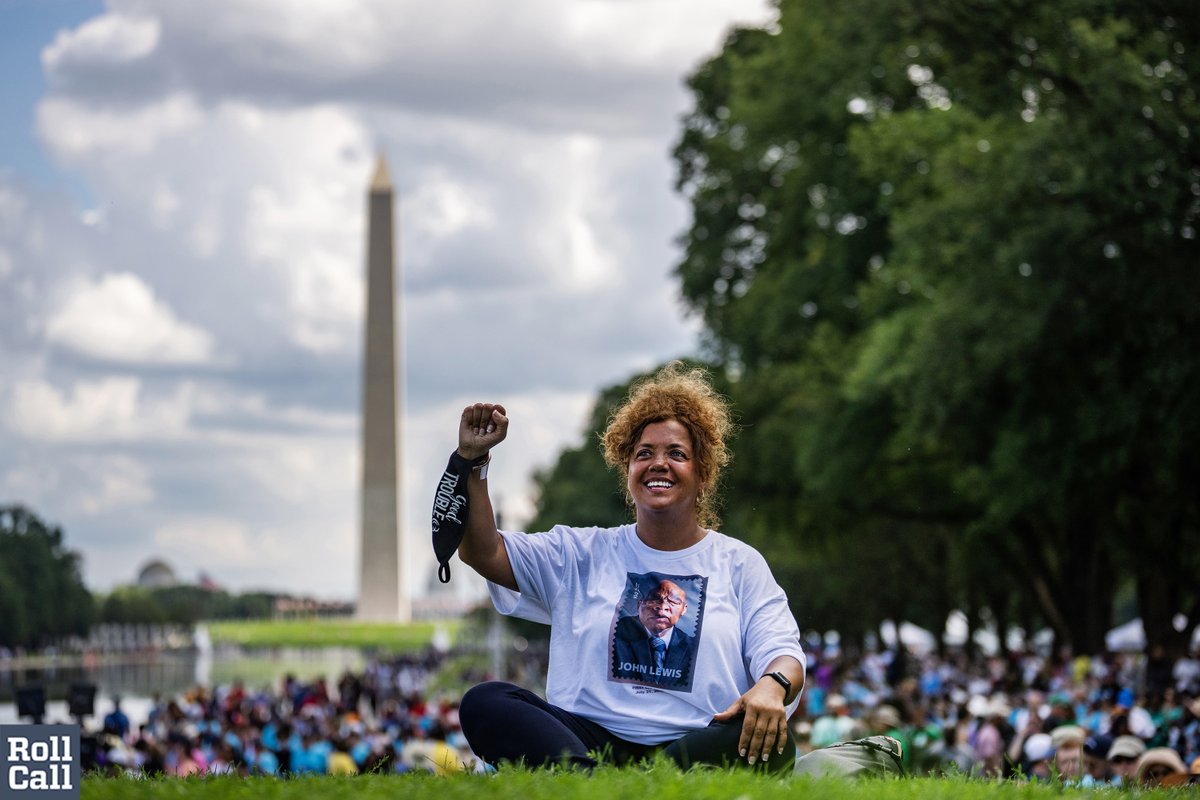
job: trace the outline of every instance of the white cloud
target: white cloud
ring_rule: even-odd
[[[194,513],[179,513],[157,523],[142,545],[140,559],[154,555],[166,559],[186,581],[203,571],[233,590],[265,588],[326,597],[349,598],[357,568],[348,531],[337,526],[330,518],[308,514],[282,525],[265,520],[227,514],[198,511]]]
[[[59,468],[42,463],[34,464],[24,463],[6,470],[0,476],[0,491],[5,501],[16,500],[37,509],[56,495],[61,485]]]
[[[301,431],[314,436],[331,436],[341,438],[356,435],[358,428],[358,413],[348,410],[325,411],[293,403],[275,404],[262,393],[241,388],[218,385],[197,385],[190,396],[190,401],[195,417],[220,421],[228,428],[241,431],[248,429],[255,431],[288,430]]]
[[[253,531],[242,521],[219,516],[198,516],[166,522],[153,532],[152,542],[163,554],[169,554],[173,562],[192,568],[183,571],[185,576],[208,565],[227,564],[233,566],[260,565],[288,555],[277,537],[266,535],[260,531]]]
[[[335,3],[304,0],[141,0],[115,3],[123,15],[159,19],[164,41],[149,60],[129,64],[123,71],[94,70],[102,60],[64,46],[58,49],[78,57],[46,59],[53,84],[81,94],[128,96],[158,94],[185,84],[204,97],[255,96],[301,105],[331,101],[418,109],[427,114],[495,120],[517,127],[644,132],[663,105],[676,103],[681,94],[679,76],[715,48],[731,19],[762,24],[775,14],[763,0],[707,0],[703,5],[672,0],[615,1],[611,0],[523,0],[506,3],[480,3],[475,0],[445,0],[436,4],[414,0],[344,0]]]
[[[161,33],[160,20],[149,16],[129,16],[118,13],[106,13],[87,22],[75,30],[60,30],[53,43],[43,49],[42,60],[45,68],[52,73],[76,64],[83,65],[136,61],[150,55],[158,44]]]
[[[144,104],[134,109],[98,107],[78,100],[52,97],[43,101],[37,110],[37,128],[42,139],[59,155],[75,162],[88,157],[109,157],[127,153],[148,154],[165,140],[181,137],[192,132],[204,120],[204,113],[193,97],[182,92]]]
[[[57,459],[54,465],[38,464],[15,467],[0,475],[0,498],[7,500],[18,498],[35,510],[54,509],[55,516],[64,513],[92,518],[112,512],[124,514],[153,502],[155,494],[147,467],[130,456],[85,454]]]
[[[124,247],[129,261],[140,262],[142,275],[155,260],[154,287],[171,297],[185,297],[199,323],[210,319],[225,325],[232,316],[244,327],[239,338],[248,343],[284,342],[311,352],[349,354],[358,344],[363,294],[361,256],[365,183],[374,156],[368,132],[352,112],[333,106],[273,109],[230,100],[199,112],[192,128],[176,137],[144,133],[127,140],[118,133],[124,127],[141,131],[144,119],[157,119],[163,102],[84,113],[82,104],[73,100],[44,102],[42,119],[58,114],[68,117],[62,125],[42,126],[41,133],[53,149],[74,154],[105,199],[107,247]],[[152,233],[122,241],[139,229],[139,220],[149,220]],[[92,124],[91,116],[102,117],[101,124]]]
[[[359,123],[342,110],[326,107],[301,113],[261,114],[254,123],[263,142],[280,141],[273,158],[257,164],[258,184],[249,192],[247,213],[241,233],[248,259],[285,287],[289,336],[297,345],[314,352],[347,352],[359,342],[358,326],[364,294],[360,264],[365,188],[354,179],[365,181],[370,150],[367,135]],[[241,114],[234,124],[247,124]]]
[[[134,458],[119,456],[89,456],[81,458],[78,463],[78,472],[90,476],[90,481],[72,492],[72,503],[77,506],[82,514],[90,516],[125,508],[147,504],[155,498],[147,469]]]
[[[686,102],[682,76],[718,45],[730,20],[764,21],[773,13],[765,0],[715,0],[697,5],[675,0],[521,0],[497,5],[468,0],[106,0],[106,12],[49,42],[43,56],[49,90],[37,108],[37,136],[78,194],[53,199],[0,172],[0,350],[7,357],[0,385],[0,489],[61,524],[85,554],[88,580],[100,588],[129,579],[151,555],[166,556],[186,578],[202,568],[230,587],[269,586],[350,598],[356,589],[359,371],[362,329],[365,192],[377,151],[386,153],[397,189],[398,252],[404,275],[400,340],[406,395],[403,475],[407,568],[418,592],[433,573],[427,518],[433,480],[453,445],[456,416],[466,402],[489,398],[507,403],[515,424],[493,467],[492,487],[509,524],[522,525],[532,512],[531,474],[578,440],[597,390],[694,346],[697,321],[682,319],[671,269],[679,255],[671,240],[687,220],[682,202],[671,194],[670,145]]]
[[[303,507],[320,503],[322,498],[352,496],[356,485],[358,456],[354,440],[346,437],[321,440],[316,437],[275,437],[260,439],[256,446],[242,448],[238,468],[260,490],[265,502],[276,502]],[[351,523],[351,515],[346,513],[346,523]]]
[[[197,326],[178,320],[172,311],[139,276],[131,273],[106,274],[96,282],[81,281],[69,290],[61,307],[46,322],[46,335],[50,341],[80,354],[97,359],[123,363],[185,365],[205,364],[213,359],[214,343],[212,335]]]
[[[452,176],[443,168],[436,166],[428,170],[428,174],[422,177],[413,196],[401,198],[408,217],[413,221],[414,231],[433,240],[441,240],[470,228],[492,229],[497,223],[496,213],[488,201],[488,187],[477,182],[470,183],[461,176]]]
[[[602,238],[601,224],[612,222],[606,218],[607,204],[603,202],[603,173],[600,163],[600,142],[592,137],[576,136],[570,138],[567,143],[569,170],[564,183],[567,192],[565,232],[569,243],[567,262],[572,268],[570,272],[575,288],[590,289],[612,279],[618,268],[614,250],[615,240],[609,237]],[[615,230],[609,232],[619,235]]]
[[[21,380],[12,387],[6,417],[7,428],[13,433],[28,440],[56,442],[105,442],[153,438],[164,441],[183,432],[189,415],[189,386],[180,387],[173,396],[151,399],[143,398],[141,380],[133,377],[109,377],[94,381],[78,380],[67,394],[49,383],[39,380]]]

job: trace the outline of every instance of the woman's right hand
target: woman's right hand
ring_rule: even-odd
[[[474,460],[487,454],[491,448],[503,441],[506,437],[509,422],[504,407],[498,404],[486,403],[476,403],[465,408],[460,419],[458,453],[465,459]]]

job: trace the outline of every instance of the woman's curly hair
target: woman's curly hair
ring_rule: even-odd
[[[729,463],[731,456],[726,441],[735,431],[728,402],[712,388],[707,372],[698,368],[689,368],[680,361],[672,361],[653,375],[634,384],[626,401],[614,410],[600,439],[606,463],[620,475],[627,503],[633,505],[626,481],[630,459],[637,440],[648,424],[676,419],[687,429],[691,437],[700,485],[697,511],[699,524],[707,528],[716,528],[720,523],[717,513],[717,490],[721,469]]]

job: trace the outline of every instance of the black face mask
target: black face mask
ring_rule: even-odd
[[[473,461],[467,460],[454,451],[450,456],[446,469],[437,486],[432,509],[432,539],[435,555],[439,563],[438,576],[441,583],[448,583],[450,579],[449,561],[459,547],[464,535],[468,517],[468,500],[467,481],[473,468],[486,461],[487,455]]]

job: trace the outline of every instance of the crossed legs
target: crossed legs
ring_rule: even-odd
[[[750,765],[736,753],[742,722],[741,717],[691,732],[664,746],[644,745],[624,740],[595,723],[550,704],[534,693],[510,683],[489,681],[474,687],[464,695],[460,708],[460,720],[464,734],[476,755],[491,764],[505,761],[539,767],[558,764],[581,769],[591,769],[598,764],[592,753],[599,753],[618,766],[647,758],[659,750],[685,770],[699,764],[746,768]],[[784,752],[754,766],[759,771],[790,772],[795,763],[795,743],[789,736]]]

